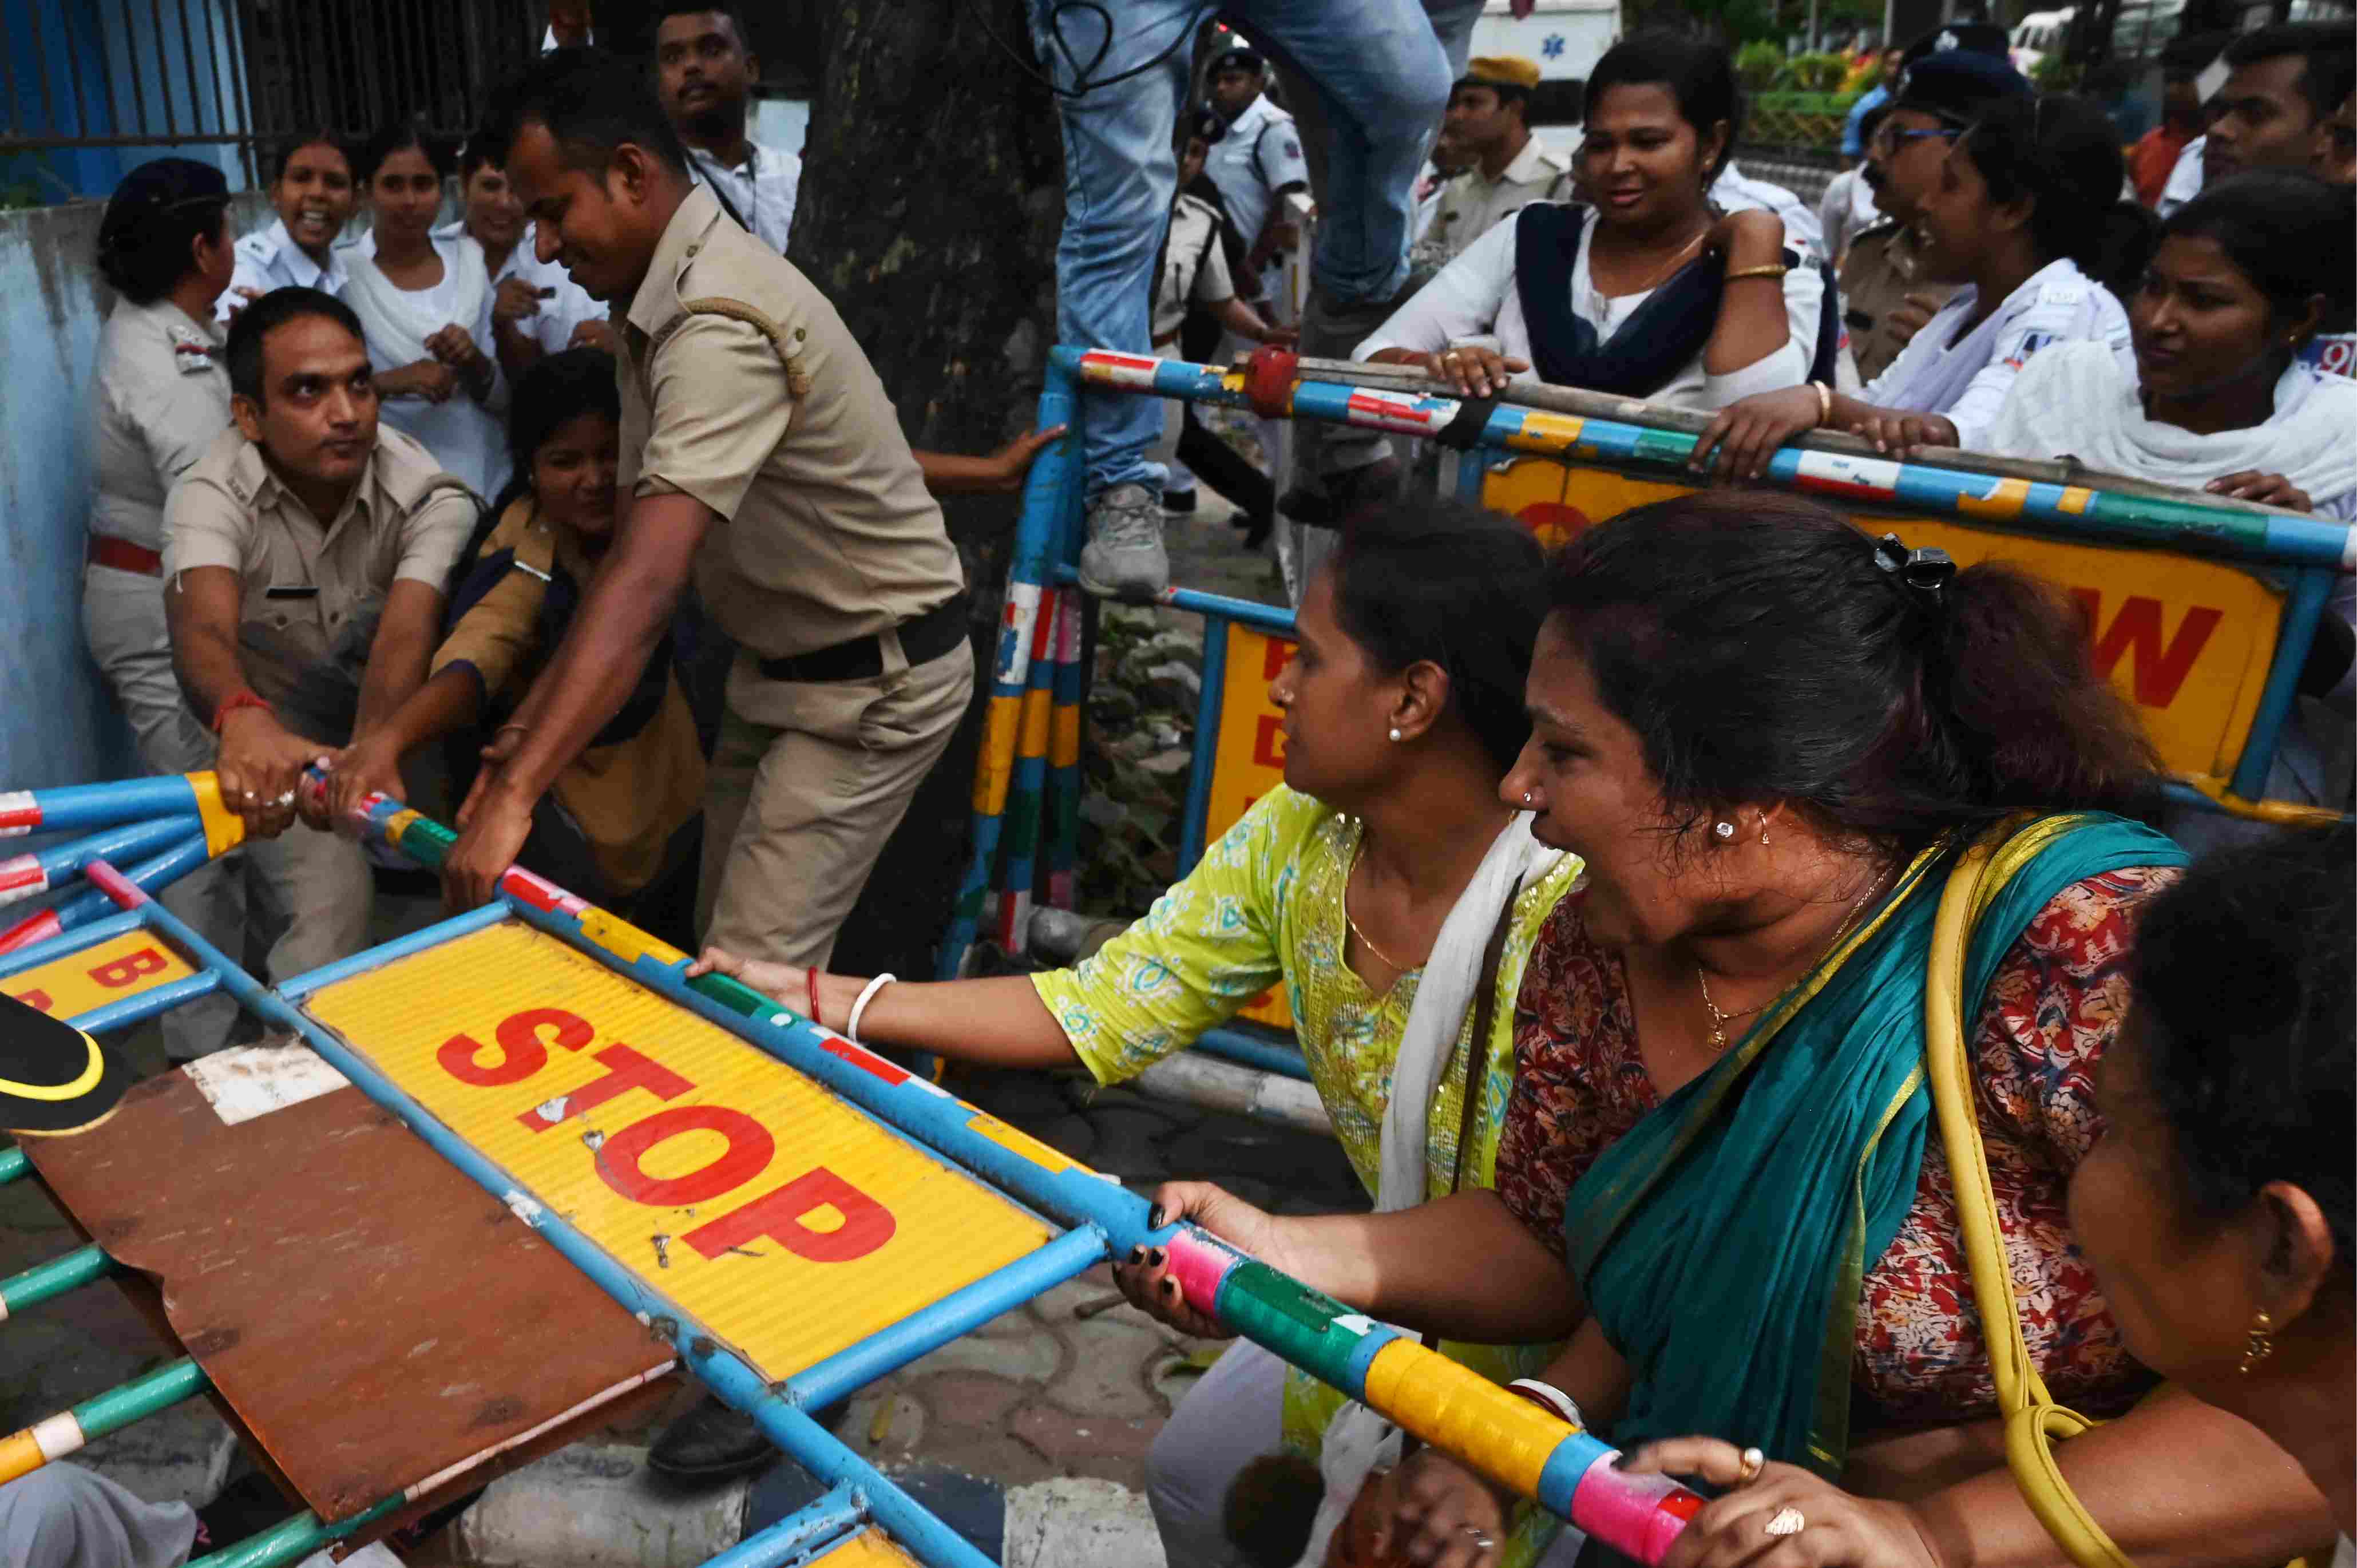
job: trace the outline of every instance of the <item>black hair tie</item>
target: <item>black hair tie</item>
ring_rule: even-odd
[[[1899,586],[1937,610],[1945,607],[1945,589],[1957,572],[1953,559],[1943,550],[1932,548],[1909,550],[1895,533],[1885,533],[1875,546],[1875,562],[1881,570],[1890,575]]]

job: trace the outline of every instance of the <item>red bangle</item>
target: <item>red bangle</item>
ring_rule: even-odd
[[[274,711],[268,703],[250,688],[241,688],[221,703],[213,714],[212,728],[219,735],[228,715],[242,708],[258,708],[274,714]]]
[[[819,1013],[818,985],[819,972],[814,966],[806,971],[808,999],[808,1020],[815,1026],[823,1027]]]

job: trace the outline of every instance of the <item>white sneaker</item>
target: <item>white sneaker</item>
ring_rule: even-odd
[[[1126,483],[1102,493],[1090,506],[1086,520],[1087,541],[1080,556],[1078,574],[1081,587],[1093,595],[1109,597],[1152,597],[1169,587],[1169,564],[1162,531],[1162,512],[1156,497],[1143,485]]]

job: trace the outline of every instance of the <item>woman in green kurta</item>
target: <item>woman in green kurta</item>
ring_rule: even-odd
[[[1286,785],[1260,800],[1144,918],[1077,968],[1028,977],[881,987],[859,1012],[858,1037],[1001,1067],[1082,1066],[1105,1084],[1130,1078],[1231,1017],[1273,983],[1285,985],[1305,1059],[1342,1146],[1379,1207],[1398,1208],[1489,1183],[1512,1069],[1512,1001],[1536,931],[1578,873],[1577,860],[1539,846],[1498,788],[1528,735],[1522,685],[1544,607],[1540,548],[1521,527],[1464,508],[1426,505],[1369,520],[1311,585],[1299,611],[1297,657],[1270,684],[1286,729]],[[1312,1456],[1340,1398],[1249,1345],[1237,1345],[1182,1403],[1154,1450],[1152,1500],[1173,1563],[1222,1556],[1221,1511],[1231,1479],[1252,1456],[1279,1447]],[[704,965],[736,975],[798,1010],[812,1005],[806,971],[708,951]],[[1447,1345],[1448,1355],[1500,1380],[1534,1372],[1550,1347]],[[820,974],[817,1021],[847,1033],[866,981]],[[1481,1062],[1466,1157],[1458,1160],[1469,1063]],[[1494,937],[1499,953],[1486,1009],[1475,998]]]

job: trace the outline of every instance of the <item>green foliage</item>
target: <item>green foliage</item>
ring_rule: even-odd
[[[2065,60],[2063,50],[2058,48],[2045,52],[2033,66],[2029,74],[2032,83],[2042,92],[2062,93],[2074,91],[2079,88],[2083,72],[2083,64]]]
[[[1773,43],[1763,39],[1746,43],[1735,54],[1735,69],[1743,88],[1753,92],[1766,91],[1779,85],[1785,67],[1784,49]]]
[[[1796,91],[1821,93],[1832,93],[1841,89],[1849,73],[1849,61],[1846,56],[1832,51],[1796,55],[1785,65],[1784,84]]]

